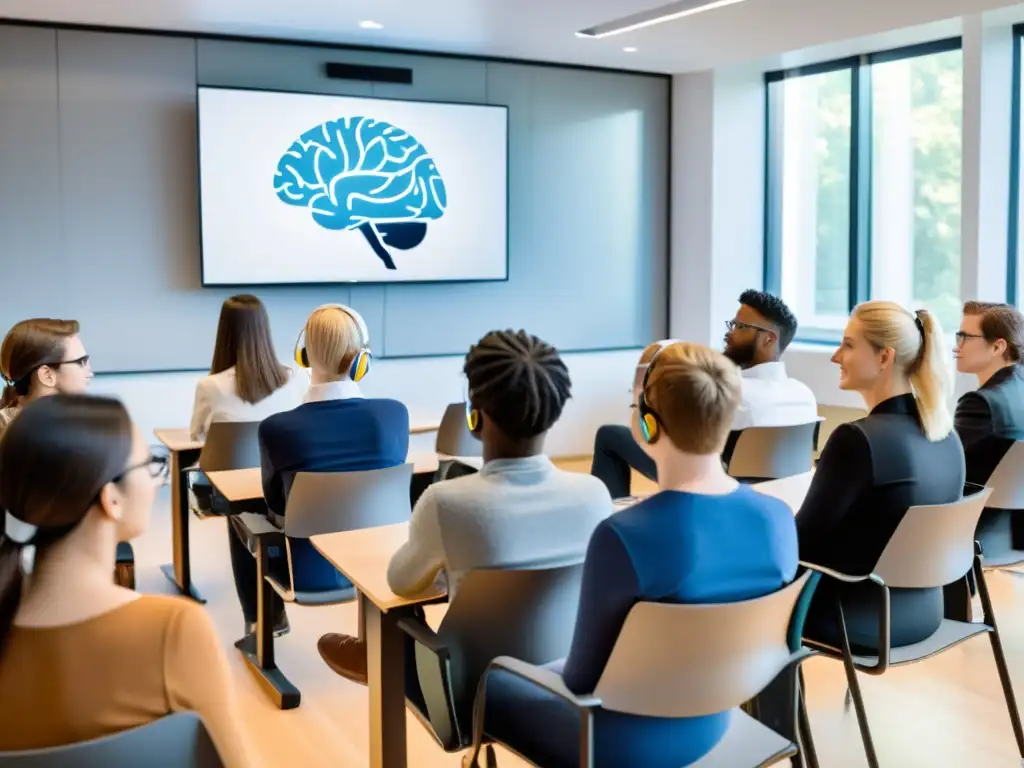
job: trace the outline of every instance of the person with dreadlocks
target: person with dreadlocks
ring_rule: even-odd
[[[454,597],[461,577],[471,570],[582,562],[591,533],[612,511],[611,497],[603,483],[590,475],[561,471],[543,452],[545,435],[558,419],[572,387],[568,371],[555,348],[523,330],[489,332],[466,354],[464,372],[468,382],[469,419],[475,435],[482,441],[484,464],[481,472],[433,484],[419,498],[412,513],[408,542],[394,555],[387,571],[389,586],[397,594],[411,597],[430,588],[441,573],[446,577],[449,598]],[[363,639],[335,633],[322,636],[317,646],[322,658],[334,672],[357,683],[366,683],[366,648]]]

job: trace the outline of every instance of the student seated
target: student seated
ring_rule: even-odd
[[[797,516],[801,559],[852,575],[870,574],[910,506],[951,503],[961,498],[965,479],[964,454],[947,405],[952,379],[944,357],[948,354],[937,319],[924,309],[913,314],[891,302],[873,301],[857,306],[846,327],[842,341],[832,360],[840,366],[840,388],[859,392],[870,414],[865,418],[839,426],[830,437],[820,457],[811,486]],[[851,646],[869,653],[878,647],[877,602],[881,592],[873,583],[841,585],[823,578],[815,592],[804,636],[839,647],[840,641],[835,605],[837,595],[841,600]],[[908,645],[929,637],[940,625],[944,610],[942,589],[890,589],[892,646]]]
[[[190,429],[193,439],[202,440],[211,424],[218,422],[258,422],[276,413],[293,408],[301,404],[306,385],[305,378],[279,362],[273,344],[268,315],[262,302],[253,295],[239,295],[228,298],[222,306],[210,374],[197,383]]]
[[[587,549],[579,608],[569,657],[551,667],[561,672],[567,688],[580,695],[594,692],[630,609],[639,602],[686,604],[748,600],[777,591],[793,579],[799,562],[793,514],[784,502],[762,494],[728,476],[719,460],[741,399],[741,373],[726,357],[701,345],[680,342],[644,353],[650,363],[642,386],[636,389],[632,433],[656,466],[660,492],[609,517],[597,527]],[[549,767],[578,766],[580,718],[575,706],[517,677],[500,672],[488,678],[485,732],[504,741],[535,763]],[[595,766],[682,766],[698,760],[715,746],[728,728],[730,712],[691,718],[651,718],[597,710],[593,725]]]
[[[198,603],[177,597],[140,595],[112,584],[116,542],[136,537],[145,529],[157,486],[166,471],[166,459],[149,455],[146,441],[117,400],[76,395],[59,395],[30,403],[8,429],[0,445],[0,505],[6,512],[6,536],[0,540],[0,743],[0,752],[46,748],[80,742],[138,727],[175,712],[194,711],[201,716],[225,764],[233,768],[253,767],[237,717],[229,668],[209,617]]]
[[[491,331],[469,350],[464,363],[471,407],[468,417],[474,434],[482,441],[484,464],[480,472],[430,485],[418,500],[412,514],[408,542],[396,552],[388,568],[388,584],[397,595],[414,596],[428,589],[442,572],[446,576],[449,599],[455,596],[461,576],[473,569],[520,568],[581,562],[591,532],[613,509],[606,487],[590,476],[558,470],[543,452],[545,435],[559,418],[571,388],[568,370],[553,347],[525,331]],[[318,643],[321,656],[332,670],[354,682],[366,683],[366,649],[363,639],[328,633]]]
[[[84,392],[93,376],[88,355],[79,336],[79,325],[77,321],[41,318],[21,321],[10,330],[0,346],[0,371],[6,384],[0,402],[0,435],[4,431],[21,408],[37,398],[59,393],[76,394]]]
[[[967,302],[964,306],[961,326],[956,335],[955,357],[958,371],[976,375],[979,389],[962,395],[957,405],[954,424],[964,449],[968,482],[984,485],[1013,442],[1024,439],[1024,317],[1016,307],[1005,304]]]
[[[361,378],[369,358],[368,336],[364,322],[355,310],[339,305],[325,305],[311,313],[297,347],[311,369],[311,384],[304,405],[269,417],[259,425],[263,492],[269,512],[277,516],[285,515],[287,498],[297,472],[336,472],[381,469],[404,464],[408,450],[409,420],[407,408],[396,400],[364,398],[354,378]],[[295,590],[326,591],[351,586],[341,573],[315,549],[308,539],[289,539]],[[234,578],[248,633],[254,631],[257,613],[257,564],[241,534],[232,524],[229,539]],[[287,630],[287,620],[282,607],[281,613],[273,619],[278,634]]]
[[[733,320],[727,321],[724,354],[743,370],[741,398],[731,430],[735,432],[751,427],[796,425],[815,421],[818,417],[816,401],[810,389],[800,381],[788,377],[780,358],[794,337],[798,326],[795,316],[781,299],[763,291],[747,290],[740,297],[740,306]],[[597,431],[591,473],[603,480],[614,498],[630,496],[631,467],[652,480],[657,480],[655,463],[631,436],[629,428],[621,425],[604,425]],[[728,463],[735,440],[730,438],[723,452],[723,460]],[[641,379],[650,356],[639,360],[637,375]],[[647,348],[656,351],[657,344]]]

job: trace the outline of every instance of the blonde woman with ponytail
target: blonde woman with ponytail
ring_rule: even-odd
[[[872,301],[856,306],[832,361],[840,367],[840,389],[859,392],[869,413],[865,418],[837,427],[823,450],[811,487],[797,516],[801,560],[857,575],[870,574],[910,505],[949,503],[961,498],[965,479],[964,453],[950,414],[951,372],[941,328],[936,318],[926,310],[911,312],[892,302]],[[837,596],[841,603],[853,651],[870,652],[878,648],[877,610],[878,590],[869,583],[843,585],[823,580],[814,596],[805,635],[830,644],[839,642],[836,620]],[[892,646],[917,643],[937,631],[943,617],[942,589],[890,589]]]

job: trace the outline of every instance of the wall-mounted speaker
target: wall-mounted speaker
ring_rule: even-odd
[[[326,62],[325,67],[326,76],[331,79],[337,79],[381,83],[411,85],[413,81],[413,70],[408,68],[364,65],[335,62]]]

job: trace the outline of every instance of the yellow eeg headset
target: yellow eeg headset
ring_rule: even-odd
[[[465,383],[465,414],[467,427],[471,433],[475,433],[480,425],[480,411],[472,407],[471,399],[467,380]]]
[[[642,387],[637,400],[637,407],[640,432],[645,442],[649,444],[655,443],[660,435],[660,417],[649,405],[646,400],[646,390],[651,372],[659,355],[668,347],[678,342],[674,339],[661,342],[659,347],[647,364],[642,383]]]
[[[349,376],[351,380],[358,382],[368,373],[372,360],[372,353],[370,349],[370,340],[367,327],[361,315],[352,308],[339,304],[325,304],[317,308],[313,313],[325,309],[334,308],[343,312],[351,318],[359,330],[361,347],[353,360],[349,370]],[[305,341],[305,324],[295,343],[294,354],[295,362],[302,368],[306,369],[310,367]]]

